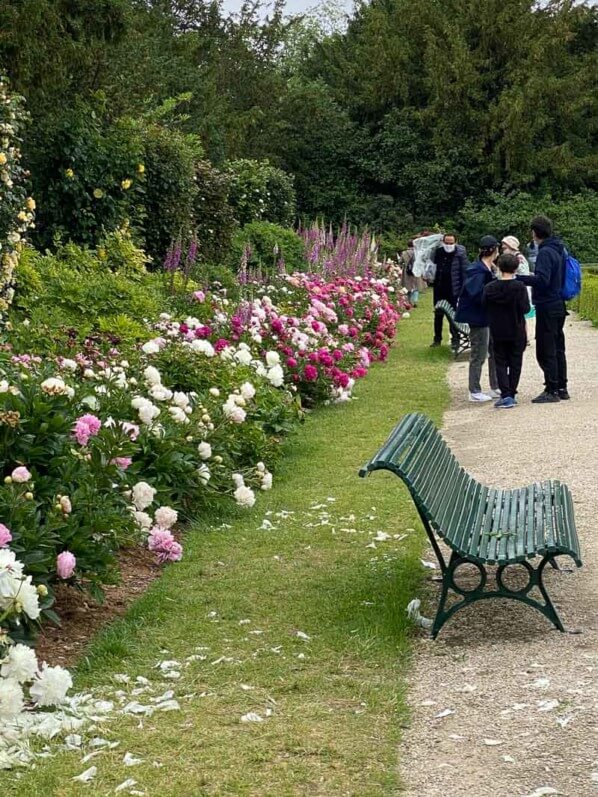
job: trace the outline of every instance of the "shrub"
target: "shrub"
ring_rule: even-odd
[[[24,251],[16,273],[17,282],[13,312],[10,317],[13,329],[9,340],[16,351],[59,352],[74,347],[86,337],[97,331],[109,333],[111,337],[130,344],[145,335],[143,320],[155,318],[168,304],[164,274],[147,274],[143,267],[145,256],[132,242],[126,229],[112,233],[96,251],[71,243],[61,246],[55,254],[42,254],[30,248]],[[62,329],[65,335],[57,334]]]
[[[225,168],[230,177],[230,189],[229,198],[238,222],[243,226],[253,221],[262,220],[284,225],[292,225],[296,214],[296,198],[293,179],[289,174],[273,166],[267,161],[259,161],[244,159],[229,162]]]
[[[594,325],[598,327],[598,275],[584,272],[583,276],[582,291],[574,306],[582,318],[591,320]]]
[[[153,261],[153,269],[160,268],[173,238],[189,238],[193,233],[194,223],[193,219],[197,198],[197,189],[195,177],[195,160],[202,154],[197,141],[176,131],[154,124],[143,128],[145,176],[145,191],[143,199],[145,210],[145,225],[144,234],[146,251]]]
[[[51,246],[57,238],[89,246],[96,246],[105,235],[119,227],[129,218],[136,229],[142,223],[144,187],[144,151],[137,126],[129,120],[111,121],[104,103],[97,101],[93,106],[78,100],[74,105],[58,116],[55,126],[47,131],[43,155],[39,151],[32,167],[35,190],[39,198],[39,230],[34,239],[45,247]]]
[[[460,212],[459,229],[468,248],[476,249],[479,238],[486,233],[491,233],[498,237],[510,234],[516,235],[523,246],[530,238],[529,223],[534,216],[541,214],[549,216],[554,222],[556,234],[562,237],[568,248],[583,262],[595,262],[598,258],[598,248],[596,243],[595,220],[598,215],[598,193],[590,191],[560,197],[556,199],[549,196],[537,196],[519,191],[509,196],[490,191],[484,204],[476,204],[470,199]]]
[[[233,210],[229,203],[230,175],[215,169],[208,161],[200,160],[195,165],[197,188],[194,203],[194,225],[199,247],[199,259],[202,264],[215,264],[225,262],[229,256],[233,236],[236,226]]]
[[[21,163],[20,148],[20,136],[27,120],[23,98],[11,92],[7,82],[0,74],[0,319],[2,319],[13,298],[13,275],[18,262],[24,235],[28,228],[33,226],[35,203],[27,194],[25,182],[26,174]]]
[[[306,265],[304,244],[299,235],[292,230],[269,222],[256,222],[249,223],[235,234],[231,254],[231,266],[233,270],[237,270],[245,251],[248,256],[247,267],[251,270],[259,272],[264,276],[276,273],[284,267],[289,272],[305,270]]]

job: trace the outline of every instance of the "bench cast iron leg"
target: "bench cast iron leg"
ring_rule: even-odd
[[[496,573],[496,589],[486,590],[487,572],[483,565],[463,558],[453,552],[446,568],[443,572],[442,585],[437,611],[431,631],[431,635],[434,640],[443,626],[458,610],[479,600],[491,598],[507,598],[520,601],[538,610],[561,632],[565,631],[563,624],[550,598],[542,579],[544,568],[555,559],[553,554],[543,558],[539,566],[535,568],[527,561],[518,563],[528,571],[529,576],[528,583],[520,590],[509,589],[504,583],[503,574],[508,565],[499,566]],[[480,582],[474,589],[466,590],[457,585],[454,578],[455,571],[462,563],[476,566],[480,574]],[[447,609],[446,603],[451,590],[461,598]],[[538,588],[543,598],[542,602],[528,595],[534,587]]]

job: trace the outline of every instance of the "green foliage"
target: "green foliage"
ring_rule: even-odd
[[[283,225],[290,225],[295,218],[296,208],[296,199],[293,178],[280,169],[273,166],[267,161],[242,159],[230,162],[226,165],[226,170],[230,177],[229,199],[239,223],[243,226],[257,220],[267,221]]]
[[[193,232],[193,213],[197,198],[197,189],[195,179],[195,159],[202,153],[196,140],[171,129],[153,125],[143,129],[144,144],[145,190],[143,200],[145,212],[145,239],[146,249],[156,269],[160,267],[173,238],[181,237],[187,239]]]
[[[207,160],[200,160],[195,165],[195,172],[197,187],[194,204],[194,225],[199,246],[199,256],[202,263],[213,264],[225,261],[229,255],[233,234],[236,228],[234,213],[229,201],[230,176],[216,169]]]
[[[32,350],[42,352],[62,351],[65,346],[73,346],[95,331],[108,333],[114,338],[130,344],[147,334],[142,320],[155,318],[169,305],[163,274],[150,275],[143,271],[144,255],[132,243],[123,231],[112,234],[96,252],[71,243],[60,247],[56,253],[43,255],[32,249],[25,249],[16,273],[17,282],[12,316],[13,326],[11,342],[17,350],[26,352]],[[56,332],[69,329],[74,330],[65,340]]]
[[[574,255],[583,262],[591,262],[597,260],[598,250],[596,239],[596,219],[598,215],[598,194],[589,190],[578,194],[556,198],[533,195],[523,192],[517,192],[507,195],[491,192],[484,197],[483,204],[479,205],[470,200],[465,205],[460,214],[458,228],[467,246],[474,248],[482,234],[489,233],[499,237],[512,233],[518,237],[522,245],[530,239],[529,223],[534,216],[541,214],[550,217],[553,221],[556,234],[563,238],[564,242]]]
[[[83,245],[96,246],[105,235],[130,219],[138,227],[143,215],[144,176],[142,172],[144,152],[137,127],[128,120],[111,123],[104,101],[90,102],[77,102],[60,116],[53,127],[47,130],[43,150],[32,155],[30,160],[33,176],[35,194],[40,198],[38,228],[35,240],[43,246],[50,246],[57,237]]]
[[[250,255],[248,262],[249,269],[258,269],[263,275],[277,273],[278,266],[283,264],[288,272],[304,270],[306,266],[304,245],[300,237],[294,231],[272,223],[255,221],[247,225],[235,234],[232,249],[231,268],[237,270],[246,247],[250,247]]]
[[[575,309],[579,312],[580,316],[585,319],[591,320],[594,325],[598,327],[598,274],[588,273],[583,273],[582,291],[576,303]]]

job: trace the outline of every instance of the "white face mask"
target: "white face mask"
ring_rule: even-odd
[[[444,249],[447,253],[451,253],[455,251],[456,247],[455,243],[451,245],[447,244],[443,244]]]

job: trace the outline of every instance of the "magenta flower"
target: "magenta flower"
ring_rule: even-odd
[[[287,367],[292,368],[296,368],[298,363],[296,359],[292,357],[288,357],[286,361],[286,363]]]
[[[76,558],[70,551],[63,551],[57,556],[56,569],[58,577],[64,580],[69,579],[74,573],[76,566]]]
[[[13,470],[11,477],[14,482],[19,483],[24,483],[28,481],[33,477],[26,467],[20,466]]]
[[[12,535],[10,530],[4,524],[0,523],[0,548],[6,547],[12,540]]]
[[[318,380],[318,371],[316,367],[310,364],[305,366],[304,372],[304,376],[306,380],[312,382]]]

